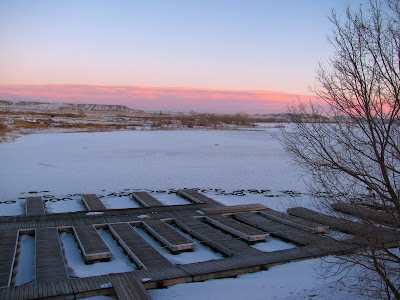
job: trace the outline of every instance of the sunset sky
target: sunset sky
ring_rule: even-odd
[[[287,104],[312,94],[308,88],[314,84],[315,71],[318,61],[327,61],[331,51],[325,36],[332,30],[327,17],[332,7],[342,12],[348,1],[342,0],[276,0],[176,1],[90,0],[75,1],[67,0],[2,0],[0,4],[0,99],[120,104],[139,109],[154,110],[266,113],[284,111]],[[350,4],[354,7],[367,1],[352,0]]]

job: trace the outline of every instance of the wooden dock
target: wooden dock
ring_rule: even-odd
[[[325,225],[320,224],[307,220],[294,216],[277,211],[267,208],[267,209],[260,211],[259,214],[267,218],[280,223],[296,228],[313,233],[324,233],[330,227]]]
[[[127,223],[119,223],[115,224],[110,224],[109,227],[110,231],[117,240],[121,246],[131,258],[139,268],[158,268],[173,267],[173,264],[163,256],[155,249],[135,231],[131,225]]]
[[[355,216],[365,220],[371,220],[376,222],[382,224],[388,225],[396,228],[400,227],[399,220],[398,216],[392,210],[391,212],[387,211],[380,211],[369,208],[366,208],[359,205],[354,204],[340,203],[335,203],[331,205],[334,210]]]
[[[82,225],[80,226],[74,226],[73,231],[84,258],[87,263],[92,263],[96,261],[100,261],[110,260],[113,256],[110,250],[105,243],[93,225]]]
[[[18,241],[18,231],[2,231],[0,234],[0,287],[5,287],[10,285],[15,257],[17,249]]]
[[[200,221],[196,218],[190,217],[186,217],[182,218],[175,219],[177,226],[181,228],[197,239],[205,243],[210,247],[227,256],[231,256],[235,254],[240,255],[251,255],[252,252],[258,251],[252,248],[244,242],[243,242],[208,225]]]
[[[184,236],[166,223],[161,220],[147,220],[143,222],[144,228],[162,244],[166,246],[171,252],[176,252],[188,250],[194,250],[196,243]]]
[[[26,215],[31,215],[29,216],[38,215],[44,215],[45,213],[44,205],[42,199],[43,198],[39,196],[37,197],[27,197],[26,200]]]
[[[151,300],[151,298],[139,279],[133,276],[128,277],[115,277],[110,280],[119,300]]]
[[[222,206],[220,205],[222,204],[200,193],[195,190],[189,189],[180,189],[182,190],[178,190],[178,195],[182,196],[183,197],[194,203],[206,204],[210,204],[218,206]]]
[[[259,204],[246,204],[244,205],[239,205],[225,206],[207,207],[202,209],[202,211],[206,214],[225,214],[238,212],[249,211],[258,211],[267,209],[267,207],[263,205]]]
[[[0,299],[75,299],[99,295],[103,295],[125,299],[150,299],[145,289],[162,288],[176,284],[201,281],[217,278],[233,277],[241,274],[263,270],[276,265],[299,260],[363,250],[369,245],[367,240],[363,240],[358,237],[339,241],[320,234],[319,226],[309,221],[328,226],[334,230],[355,232],[363,229],[361,223],[343,221],[337,218],[302,208],[288,209],[291,216],[271,210],[259,204],[253,204],[235,206],[224,206],[195,191],[183,190],[186,194],[195,197],[194,205],[152,206],[126,209],[105,209],[104,205],[97,206],[99,199],[94,195],[86,195],[82,197],[91,212],[78,212],[0,217]],[[68,278],[58,231],[73,230],[82,252],[82,259],[89,261],[110,252],[104,245],[95,228],[108,228],[119,245],[137,266],[134,271],[82,278]],[[159,247],[153,247],[139,234],[135,226],[142,228],[157,236],[159,241],[173,249],[177,246],[193,247],[194,242],[180,233],[169,224],[172,224],[225,257],[219,259],[187,264],[175,264],[171,262],[158,251]],[[35,255],[35,283],[12,287],[15,275],[13,271],[14,265],[18,260],[18,235],[35,233],[36,240]],[[257,237],[260,232],[296,244],[297,247],[278,251],[264,252],[251,247],[247,236]],[[379,227],[382,242],[381,247],[393,247],[398,241],[395,235],[398,231]],[[191,249],[179,247],[179,251]],[[371,233],[367,231],[365,237]]]
[[[236,213],[232,217],[244,223],[269,233],[273,236],[288,241],[297,245],[309,245],[313,243],[317,237],[310,233],[287,225],[271,220],[260,215],[247,212],[243,212],[241,213]]]
[[[42,282],[47,281],[64,280],[68,278],[62,252],[59,238],[59,234],[57,228],[43,228],[39,229],[36,229],[35,235],[36,241],[36,252],[35,250],[36,258],[35,266],[36,272],[36,281]]]
[[[205,218],[206,222],[211,224],[216,227],[220,228],[221,230],[225,231],[234,236],[250,242],[259,241],[265,241],[270,234],[255,228],[239,222],[231,218],[220,215],[213,215]]]
[[[98,197],[94,194],[84,194],[81,196],[84,204],[87,209],[87,210],[96,212],[103,211],[107,210],[107,209]]]
[[[146,192],[133,192],[131,196],[133,200],[137,201],[139,203],[144,207],[154,207],[163,206],[163,204],[155,198],[148,193]]]

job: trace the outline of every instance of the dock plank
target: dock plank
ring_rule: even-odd
[[[128,279],[121,276],[119,277],[115,277],[111,278],[111,282],[117,295],[119,300],[151,300],[151,298],[147,291],[144,288],[140,280],[136,279],[132,276]]]
[[[169,250],[173,252],[186,250],[190,250],[195,248],[195,242],[184,236],[166,223],[161,220],[147,220],[143,222],[145,229],[161,243],[166,246]]]
[[[146,192],[133,192],[131,195],[132,199],[136,201],[142,205],[144,207],[153,207],[164,206],[162,203],[148,193]]]
[[[203,203],[204,204],[211,204],[219,206],[222,206],[222,204],[200,193],[195,190],[191,189],[180,189],[182,190],[178,190],[178,195],[179,195],[187,199],[192,202],[199,204]]]
[[[109,260],[113,257],[112,253],[99,234],[93,225],[82,225],[80,226],[74,226],[73,229],[76,239],[84,257],[85,261],[89,263],[98,260]]]
[[[37,196],[39,197],[27,197],[26,200],[26,215],[31,215],[29,216],[38,215],[43,215],[45,214],[45,210],[43,201],[41,196]]]
[[[149,268],[160,267],[173,267],[174,265],[168,260],[163,256],[138,234],[130,224],[126,223],[119,223],[117,224],[109,224],[110,231],[119,242],[120,244],[139,267]]]
[[[236,213],[232,216],[236,219],[244,223],[270,233],[272,235],[285,240],[289,241],[298,245],[308,245],[316,241],[318,237],[308,232],[294,228],[284,224],[271,220],[260,215],[247,212],[242,212],[240,213]]]
[[[181,228],[185,231],[192,235],[199,240],[202,241],[211,247],[228,256],[235,255],[233,254],[244,255],[259,254],[259,251],[251,247],[245,243],[208,225],[202,222],[195,218],[189,217],[182,217],[175,220],[176,225]]]
[[[231,234],[244,240],[253,242],[254,241],[265,241],[270,234],[255,228],[239,222],[231,218],[220,215],[212,215],[205,218],[206,222],[211,224]]]
[[[234,213],[238,212],[255,211],[263,210],[267,209],[267,207],[263,205],[259,204],[247,204],[243,205],[234,205],[230,206],[210,207],[202,208],[201,210],[206,214],[219,214]]]
[[[61,247],[57,228],[41,228],[36,230],[35,239],[36,237],[36,281],[39,282],[46,281],[63,280],[68,278],[61,249]]]
[[[331,205],[334,210],[348,214],[353,215],[362,219],[371,220],[383,224],[398,228],[400,227],[398,215],[393,210],[389,211],[383,211],[375,210],[371,208],[368,208],[355,204],[339,203],[335,203]]]
[[[321,233],[325,232],[330,226],[320,224],[307,220],[291,215],[287,214],[274,210],[268,208],[259,212],[259,214],[267,218],[292,227],[296,228],[313,233]]]
[[[0,232],[0,287],[4,287],[9,286],[11,280],[13,267],[18,243],[18,231],[14,230],[15,231],[4,231]]]
[[[98,197],[94,194],[83,194],[81,197],[84,204],[88,211],[103,211],[108,210]]]

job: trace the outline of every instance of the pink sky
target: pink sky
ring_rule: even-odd
[[[49,102],[83,103],[104,104],[115,104],[124,105],[134,109],[149,111],[187,111],[225,113],[243,112],[253,114],[279,113],[285,112],[287,106],[299,100],[308,100],[315,97],[306,95],[298,95],[281,92],[261,90],[230,90],[187,88],[128,86],[86,85],[1,85],[0,90],[0,100],[29,100]]]

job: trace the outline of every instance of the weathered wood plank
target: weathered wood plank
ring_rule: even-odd
[[[154,207],[163,206],[163,204],[159,201],[146,192],[133,192],[131,196],[132,196],[132,199],[136,201],[142,205],[144,207]]]
[[[379,223],[388,225],[394,227],[400,227],[398,215],[393,211],[395,210],[389,211],[380,211],[367,208],[355,204],[339,203],[335,203],[331,205],[334,210],[341,212],[353,215],[362,219],[375,221]]]
[[[230,206],[210,207],[200,209],[205,213],[208,214],[217,214],[234,213],[238,212],[255,211],[263,210],[267,209],[267,207],[263,205],[259,204],[247,204],[243,205],[234,205]]]
[[[181,218],[177,218],[175,221],[178,227],[182,228],[182,229],[201,241],[220,252],[228,256],[230,256],[234,254],[245,255],[259,254],[259,251],[251,247],[245,243],[230,236],[202,222],[197,219],[190,217],[185,217]]]
[[[285,240],[289,241],[298,245],[306,245],[310,244],[314,241],[316,241],[318,237],[312,234],[305,231],[294,228],[289,226],[266,218],[257,214],[246,212],[242,212],[240,213],[236,213],[232,216],[236,219],[244,223],[257,228],[266,232],[268,232],[272,235]]]
[[[178,195],[179,195],[195,203],[200,203],[211,204],[221,206],[222,204],[198,192],[194,190],[190,189],[180,189],[182,190],[178,190]]]
[[[247,241],[265,241],[269,234],[267,233],[239,222],[231,218],[220,215],[212,215],[205,218],[206,222],[211,224],[237,237]]]
[[[18,242],[18,235],[19,237],[18,231],[4,231],[0,232],[0,287],[4,287],[10,285],[12,275],[12,271],[14,264],[15,256],[17,248]]]
[[[290,215],[277,211],[268,208],[259,212],[259,214],[267,218],[280,223],[296,228],[313,233],[321,233],[325,232],[330,227],[325,225],[320,224],[307,220]]]
[[[138,266],[143,268],[162,267],[173,267],[174,265],[156,250],[134,230],[132,226],[127,223],[120,223],[116,224],[110,224],[109,228],[111,232],[131,258]]]
[[[161,243],[166,246],[169,250],[173,252],[186,250],[190,250],[195,248],[195,242],[194,242],[181,234],[166,223],[160,220],[147,220],[143,222],[145,229]]]
[[[103,211],[107,210],[107,209],[98,197],[94,194],[83,194],[81,197],[84,204],[89,211]]]
[[[93,225],[83,225],[79,226],[74,226],[73,229],[76,239],[86,262],[93,262],[97,260],[109,260],[113,257],[112,253],[103,240]]]
[[[45,213],[45,211],[44,206],[41,196],[36,197],[27,197],[26,200],[26,215],[44,215]]]
[[[61,247],[57,228],[42,228],[40,229],[36,229],[36,236],[35,234],[36,242],[36,281],[39,282],[46,281],[63,280],[68,278],[61,249]]]

